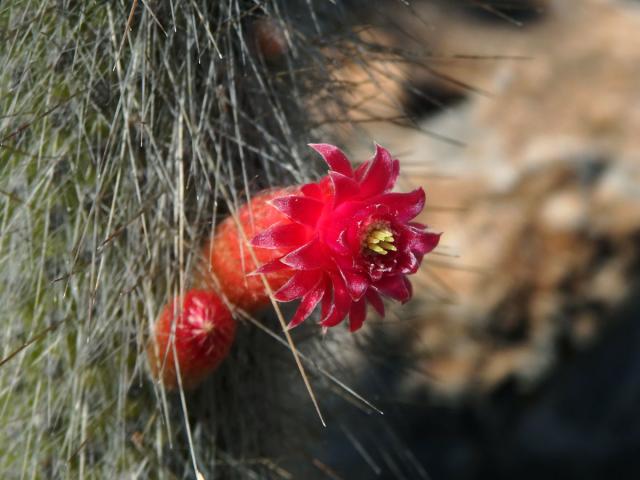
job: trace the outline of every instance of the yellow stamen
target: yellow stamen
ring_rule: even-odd
[[[392,244],[388,242],[382,242],[381,241],[380,246],[386,250],[391,251],[397,251],[397,248]]]
[[[369,245],[369,249],[375,252],[380,254],[385,255],[387,254],[387,251],[377,245]]]
[[[370,234],[369,238],[374,238],[379,240],[382,241],[386,239],[388,235],[383,231],[380,231],[376,230]]]
[[[390,251],[397,251],[397,248],[393,245],[394,239],[392,232],[384,228],[382,229],[377,229],[370,232],[366,239],[366,245],[369,250],[382,255],[386,255]]]

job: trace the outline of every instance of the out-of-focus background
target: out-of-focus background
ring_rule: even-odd
[[[0,478],[397,479],[569,479],[640,478],[640,4],[633,0],[306,0],[72,1],[5,0],[0,6],[0,292]],[[217,223],[259,190],[317,179],[325,166],[305,144],[324,141],[339,144],[355,163],[368,159],[377,141],[401,160],[400,190],[424,186],[428,204],[420,219],[444,236],[413,280],[415,299],[403,306],[390,306],[384,321],[371,312],[362,330],[353,335],[337,327],[324,336],[312,319],[292,332],[328,426],[322,427],[272,312],[238,319],[238,335],[230,355],[213,376],[195,391],[171,395],[150,379],[144,347],[163,303],[191,284],[202,244]]]
[[[369,62],[346,61],[340,76],[357,84],[344,96],[353,106],[353,118],[364,120],[348,145],[362,157],[368,153],[373,138],[401,158],[404,187],[423,185],[429,202],[421,220],[443,233],[441,249],[429,258],[414,284],[417,300],[397,312],[397,321],[377,331],[379,363],[371,362],[372,350],[365,351],[360,360],[395,385],[395,398],[387,400],[388,423],[397,423],[406,445],[432,478],[460,479],[535,478],[636,478],[640,472],[640,147],[640,3],[628,1],[541,1],[413,2],[407,10],[389,7],[371,15],[380,22],[358,35],[416,53],[404,63],[373,53]],[[375,478],[374,472],[352,467],[347,478]]]

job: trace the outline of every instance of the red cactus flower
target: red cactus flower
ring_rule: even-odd
[[[424,209],[425,192],[420,188],[408,193],[391,193],[399,174],[399,164],[386,149],[377,145],[374,157],[354,170],[344,153],[334,146],[326,144],[309,145],[320,153],[330,168],[328,175],[318,182],[302,186],[299,192],[270,200],[270,204],[288,218],[279,222],[254,236],[251,242],[254,247],[287,252],[261,266],[255,273],[289,272],[291,277],[275,294],[276,299],[283,302],[302,299],[289,327],[294,327],[306,319],[320,302],[322,313],[321,326],[329,327],[339,324],[349,314],[350,331],[358,330],[365,320],[367,303],[371,304],[380,314],[384,315],[383,295],[404,303],[412,296],[411,285],[406,276],[416,272],[424,256],[437,246],[440,235],[425,230],[425,226],[411,221]]]
[[[186,294],[182,303],[177,298],[165,306],[155,325],[153,338],[151,338],[147,347],[147,353],[153,375],[161,380],[168,390],[176,389],[178,383],[176,364],[177,359],[183,387],[187,389],[195,387],[211,373],[227,356],[235,336],[236,324],[229,310],[215,293],[198,290],[190,290]],[[175,358],[171,337],[172,328],[175,333]]]

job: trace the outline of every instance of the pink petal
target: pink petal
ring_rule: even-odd
[[[397,167],[395,167],[394,161],[387,150],[376,144],[376,152],[374,158],[368,162],[368,166],[362,175],[360,183],[362,197],[374,196],[383,193],[393,187],[397,178],[396,173]]]
[[[423,255],[416,256],[412,251],[408,251],[402,258],[402,262],[399,267],[402,269],[402,273],[407,274],[411,274],[416,273],[420,265]]]
[[[325,283],[321,280],[311,291],[304,296],[300,304],[288,326],[289,330],[297,326],[305,320],[312,312],[325,294]]]
[[[336,233],[335,229],[327,229],[325,235],[324,240],[327,247],[337,254],[343,256],[352,254],[351,248],[347,243],[346,235],[346,231],[343,230]],[[341,225],[337,225],[338,229]]]
[[[411,282],[405,277],[403,277],[403,280],[405,284],[407,290],[409,294],[409,300],[413,295],[413,288]]]
[[[265,274],[279,271],[291,268],[281,263],[279,258],[264,264],[257,269],[252,272],[247,274],[247,276],[252,276],[261,274]]]
[[[353,271],[348,268],[340,268],[340,272],[346,284],[348,290],[353,300],[356,301],[360,299],[365,293],[369,287],[369,283],[368,278]]]
[[[334,194],[334,205],[338,205],[342,203],[346,200],[360,194],[360,186],[351,178],[336,172],[329,172],[329,176],[332,182]]]
[[[399,161],[394,159],[392,162],[392,168],[386,185],[383,191],[389,191],[394,187],[399,175],[400,167]],[[374,160],[372,159],[360,165],[356,170],[354,174],[356,181],[361,182],[370,164]]]
[[[377,282],[376,282],[375,286],[381,293],[404,303],[410,299],[412,294],[410,284],[404,275],[398,275],[394,276],[390,276],[384,277]]]
[[[357,302],[353,303],[350,309],[349,316],[349,328],[351,332],[354,332],[361,328],[365,320],[366,316],[366,304],[364,299],[362,299]]]
[[[302,186],[300,189],[303,195],[314,198],[320,200],[322,199],[322,190],[317,183],[310,183]]]
[[[275,299],[281,302],[287,302],[302,297],[308,293],[313,287],[317,285],[322,275],[318,272],[302,271],[294,274],[291,279],[274,294]]]
[[[351,165],[345,154],[337,147],[329,144],[309,144],[309,146],[318,152],[324,159],[329,166],[331,170],[342,174],[348,177],[352,177],[353,173]]]
[[[348,312],[348,305],[345,309],[340,309],[334,304],[333,304],[326,318],[321,321],[321,327],[332,327],[337,325],[343,321],[346,316]]]
[[[326,316],[322,319],[321,324],[324,327],[331,327],[340,323],[347,314],[352,302],[351,298],[342,278],[338,275],[334,274],[331,278],[333,285],[333,302]]]
[[[369,166],[373,159],[364,162],[357,167],[354,173],[354,177],[357,182],[361,182],[362,179]]]
[[[385,309],[384,304],[379,294],[375,290],[370,288],[366,294],[366,298],[373,307],[378,313],[381,317],[385,317]]]
[[[399,175],[400,168],[400,164],[399,160],[395,159],[393,161],[392,173],[389,179],[389,181],[385,189],[387,191],[391,190],[394,187]]]
[[[325,318],[328,314],[330,309],[333,302],[332,295],[332,285],[328,275],[324,275],[324,279],[322,283],[325,293],[322,299],[321,310],[321,318]]]
[[[278,210],[292,220],[307,226],[314,227],[323,210],[324,204],[320,201],[309,197],[292,195],[273,199],[270,203]]]
[[[316,237],[313,240],[286,255],[280,259],[281,262],[297,270],[313,270],[321,268],[327,264],[328,258],[321,242]]]
[[[392,189],[396,182],[399,175],[400,165],[399,161],[394,159],[391,163],[391,173],[389,176],[388,181],[383,191],[388,191]],[[361,182],[370,165],[374,159],[372,159],[366,162],[365,162],[358,167],[354,173],[355,179],[359,182]],[[376,144],[376,148],[380,148],[387,152],[384,148]]]
[[[408,235],[408,248],[422,256],[431,251],[438,245],[442,233],[424,232],[413,232]]]
[[[401,223],[407,222],[414,218],[423,210],[425,202],[425,191],[421,188],[420,188],[408,193],[389,193],[382,195],[379,199],[380,203],[387,205],[395,214],[396,220]]]
[[[256,235],[252,238],[250,243],[255,247],[270,249],[274,249],[288,247],[297,246],[304,242],[307,230],[304,226],[296,223],[287,223],[285,224],[277,224],[270,227]]]

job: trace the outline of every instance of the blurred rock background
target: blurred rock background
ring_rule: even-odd
[[[637,347],[640,336],[640,143],[640,5],[636,2],[591,0],[574,1],[417,2],[408,10],[395,9],[387,28],[365,29],[362,37],[411,52],[405,62],[369,51],[373,73],[347,58],[336,74],[341,78],[357,78],[360,84],[344,93],[358,127],[348,131],[354,150],[366,156],[372,138],[402,158],[405,187],[423,185],[429,202],[421,220],[443,233],[441,249],[428,259],[413,287],[420,301],[397,313],[406,335],[398,334],[398,324],[384,326],[377,336],[381,347],[376,351],[386,376],[397,379],[397,399],[391,403],[405,440],[432,478],[636,478],[640,471],[640,358]],[[361,362],[370,362],[372,352],[366,351]]]

